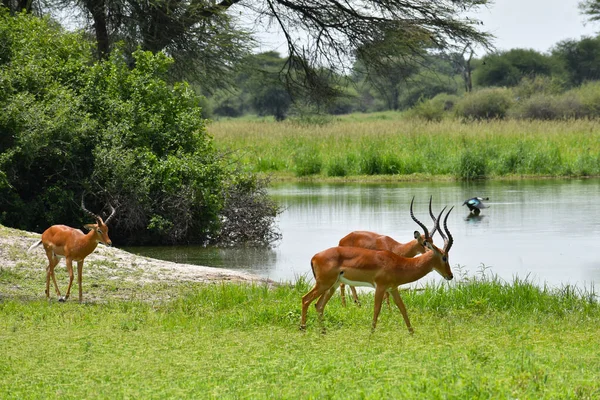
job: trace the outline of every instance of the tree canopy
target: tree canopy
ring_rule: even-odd
[[[336,0],[223,0],[219,2],[204,0],[156,0],[152,1],[126,0],[30,0],[27,4],[43,11],[80,16],[81,26],[95,38],[99,58],[106,58],[117,43],[122,42],[131,53],[137,48],[154,52],[162,51],[174,58],[179,76],[198,80],[206,90],[220,87],[225,83],[230,71],[253,47],[252,32],[271,26],[281,31],[287,43],[287,64],[284,69],[287,86],[315,90],[323,97],[323,69],[343,74],[351,68],[355,57],[391,33],[401,39],[404,55],[418,55],[421,47],[416,45],[425,39],[438,48],[448,48],[468,43],[489,44],[490,35],[482,32],[478,21],[467,17],[467,13],[487,4],[487,0],[376,0],[340,2]],[[14,9],[22,5],[16,0],[2,0],[5,4]],[[242,29],[243,22],[252,17],[254,25],[248,29]],[[366,65],[378,60],[363,56]],[[395,56],[398,48],[386,47]]]

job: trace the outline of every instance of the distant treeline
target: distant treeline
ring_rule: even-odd
[[[596,117],[600,109],[595,93],[600,86],[594,84],[600,77],[600,36],[558,42],[547,54],[529,49],[517,49],[489,54],[475,59],[467,49],[462,53],[430,53],[410,68],[395,68],[391,61],[389,67],[369,71],[369,75],[358,73],[362,70],[360,60],[353,66],[355,73],[349,76],[331,76],[338,84],[337,98],[320,101],[313,98],[304,100],[301,93],[291,92],[278,75],[287,60],[274,51],[249,56],[238,73],[234,89],[217,91],[208,96],[207,111],[216,117],[238,117],[246,114],[271,115],[280,120],[292,115],[319,113],[338,115],[356,112],[399,111],[416,108],[411,115],[437,121],[447,115],[476,119],[512,117],[520,118],[553,119]]]

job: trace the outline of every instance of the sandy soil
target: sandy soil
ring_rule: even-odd
[[[107,247],[100,244],[93,253],[85,259],[86,263],[96,262],[97,266],[104,268],[108,271],[118,269],[121,277],[124,271],[130,271],[137,281],[142,280],[149,282],[158,282],[189,281],[210,283],[227,281],[238,282],[250,282],[274,284],[274,282],[258,276],[240,271],[187,264],[182,264],[154,259],[136,255],[114,247]],[[22,263],[25,259],[30,260],[34,259],[38,263],[47,263],[47,259],[41,245],[27,253],[27,249],[41,238],[40,234],[23,231],[0,226],[0,265],[5,268],[14,268],[18,263]]]

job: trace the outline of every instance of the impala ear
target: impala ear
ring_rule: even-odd
[[[421,236],[420,232],[418,231],[414,231],[414,238],[418,240]]]
[[[98,227],[97,226],[96,224],[87,224],[83,226],[85,227],[83,228],[86,228],[88,230],[92,230]]]

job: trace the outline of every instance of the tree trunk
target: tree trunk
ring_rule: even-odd
[[[106,59],[110,52],[110,44],[107,25],[107,20],[106,9],[104,0],[85,0],[84,4],[86,8],[92,16],[94,22],[93,27],[95,31],[96,40],[97,44],[98,56],[99,59]]]

